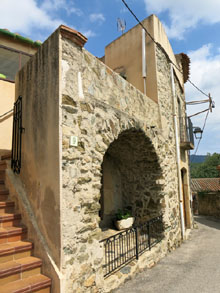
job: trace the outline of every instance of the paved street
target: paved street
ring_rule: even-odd
[[[196,219],[199,229],[194,229],[190,237],[191,239],[184,242],[181,246],[159,262],[154,268],[146,270],[135,277],[117,290],[114,292],[121,293],[132,293],[136,292],[163,293],[167,292],[172,293],[215,293],[220,292],[220,220],[216,220],[209,217],[197,217]]]

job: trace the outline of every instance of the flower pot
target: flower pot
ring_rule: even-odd
[[[116,220],[115,223],[116,228],[119,230],[127,229],[128,228],[132,227],[132,226],[134,222],[134,217],[128,217],[130,218],[120,220]]]

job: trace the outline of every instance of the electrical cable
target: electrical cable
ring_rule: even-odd
[[[122,0],[123,3],[130,12],[134,17],[136,20],[145,31],[150,38],[156,45],[165,55],[168,61],[182,74],[183,74],[183,71],[172,61],[164,48],[156,41],[155,40],[147,30],[135,14],[128,5],[125,0]],[[214,103],[213,102],[211,98],[210,95],[207,94],[198,87],[189,79],[188,78],[189,83],[201,93],[210,99],[206,102]],[[207,114],[204,123],[202,131],[204,131],[204,130],[208,116],[210,109],[208,109],[203,111],[200,113],[207,111]],[[195,156],[198,150],[201,140],[202,136],[198,142],[196,150],[194,154]],[[199,100],[198,103],[200,102]],[[194,114],[193,116],[195,116]]]
[[[200,138],[197,145],[196,149],[193,155],[194,156],[191,162],[192,164],[193,162],[199,147],[202,137],[200,137]],[[208,111],[205,118],[204,124],[202,130],[202,132],[203,134],[206,124],[209,113],[209,109]]]
[[[209,107],[208,109],[206,109],[202,111],[198,112],[195,114],[188,116],[188,118],[190,118],[198,115],[207,111],[210,111]]]
[[[145,31],[150,38],[156,45],[158,48],[162,50],[162,51],[165,55],[169,62],[182,74],[183,74],[183,71],[172,61],[167,53],[163,47],[156,41],[155,40],[147,30],[138,18],[125,1],[126,0],[122,0],[123,3],[129,11],[134,17],[136,20],[141,26]],[[209,95],[207,94],[199,88],[189,79],[188,78],[189,83],[194,87],[201,93],[206,96],[209,97]]]

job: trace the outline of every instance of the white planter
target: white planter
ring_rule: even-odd
[[[128,217],[130,218],[115,221],[115,225],[118,230],[121,230],[126,229],[132,227],[132,226],[134,222],[134,217]]]

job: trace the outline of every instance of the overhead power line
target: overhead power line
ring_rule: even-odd
[[[182,74],[183,74],[183,71],[171,60],[169,56],[165,50],[152,36],[144,26],[135,14],[128,5],[125,0],[122,0],[123,3],[136,20],[145,31],[146,33],[150,38],[156,45],[158,48],[162,50],[162,51],[165,55],[169,62]],[[201,93],[206,96],[209,97],[209,95],[207,94],[198,87],[189,79],[188,78],[189,83],[194,87]]]
[[[197,145],[196,149],[193,155],[194,155],[193,159],[192,159],[191,163],[193,163],[194,159],[199,147],[202,137],[200,137],[200,138]],[[208,109],[205,119],[204,124],[202,130],[202,132],[203,134],[206,124],[209,113],[209,109]]]
[[[161,44],[156,41],[144,26],[135,14],[128,5],[125,0],[122,0],[123,3],[136,20],[150,38],[156,45],[164,54],[169,62],[182,74],[183,74],[183,72],[170,58],[166,51],[162,46]],[[209,102],[209,109],[207,109],[201,112],[191,116],[191,117],[202,113],[207,111],[207,112],[202,130],[203,131],[204,131],[209,112],[211,111],[212,113],[212,109],[214,106],[214,102],[211,97],[210,94],[207,94],[197,86],[189,79],[188,78],[189,83],[196,89],[205,96],[209,98],[209,99],[204,102]],[[201,138],[200,138],[197,145],[194,155],[196,155],[197,152],[201,141]],[[202,102],[204,101],[198,101],[198,103]]]

